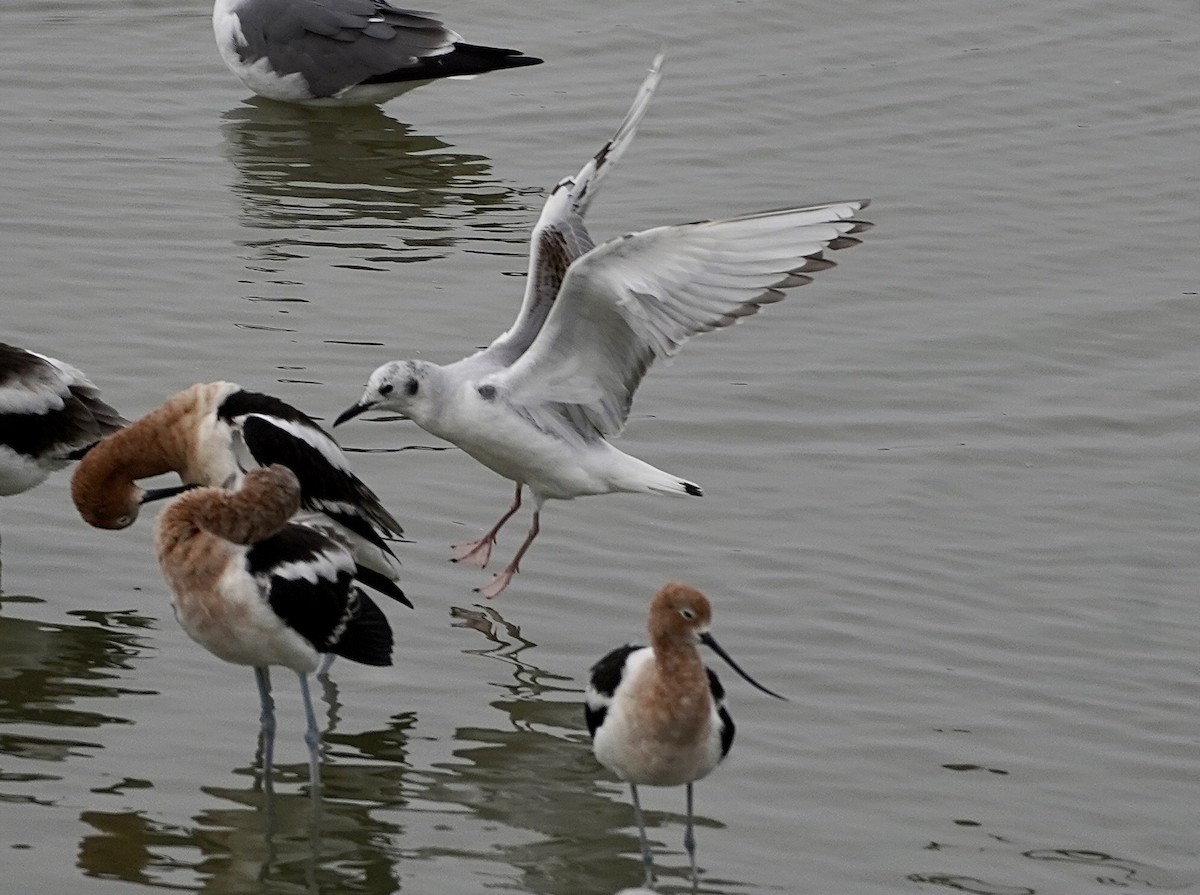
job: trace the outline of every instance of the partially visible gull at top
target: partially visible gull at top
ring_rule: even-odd
[[[540,64],[542,60],[514,50],[469,44],[430,13],[397,8],[382,0],[215,0],[212,24],[217,45],[224,62],[254,93],[272,100],[318,106],[360,106],[382,103],[435,79],[476,75],[495,70]]]
[[[860,244],[856,236],[872,225],[855,217],[869,203],[860,199],[638,231],[594,246],[583,220],[598,183],[629,144],[659,79],[660,55],[614,137],[574,176],[560,181],[549,196],[533,232],[524,299],[514,325],[483,350],[444,367],[421,359],[386,363],[372,373],[362,398],[338,417],[334,426],[371,409],[396,411],[434,435],[453,443],[484,465],[516,483],[515,500],[500,521],[479,540],[454,547],[454,560],[483,567],[489,561],[498,530],[519,509],[523,486],[532,492],[535,504],[531,528],[510,563],[478,592],[492,598],[507,587],[540,528],[540,509],[546,500],[621,492],[701,496],[699,486],[620,451],[607,440],[623,430],[637,386],[655,360],[674,355],[690,336],[731,325],[785,296],[782,290],[811,282],[813,274],[835,266],[823,253]]]

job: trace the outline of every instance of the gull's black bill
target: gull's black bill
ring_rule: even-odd
[[[700,641],[712,649],[719,656],[736,672],[745,680],[757,689],[773,697],[784,701],[788,701],[785,697],[767,688],[755,680],[746,672],[724,651],[710,634],[706,632],[700,635]]]
[[[358,403],[348,408],[340,414],[339,414],[331,426],[335,427],[355,417],[360,415],[370,409],[371,405]]]

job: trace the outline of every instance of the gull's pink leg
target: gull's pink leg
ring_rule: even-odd
[[[510,583],[514,574],[519,572],[519,563],[536,537],[540,530],[539,518],[540,514],[540,507],[533,514],[531,527],[525,540],[509,564],[500,572],[494,575],[492,580],[486,585],[474,590],[488,598],[493,598],[502,592]]]
[[[484,568],[489,561],[498,532],[507,521],[517,512],[521,505],[521,497],[522,485],[518,482],[512,505],[491,530],[478,540],[452,545],[453,556],[451,561]]]

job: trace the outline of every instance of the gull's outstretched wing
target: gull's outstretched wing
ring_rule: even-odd
[[[569,265],[595,247],[584,222],[584,216],[600,182],[630,145],[661,77],[663,54],[658,53],[629,110],[614,135],[576,175],[559,181],[548,197],[531,237],[529,264],[524,297],[516,322],[483,351],[471,358],[472,363],[483,362],[498,369],[512,364],[529,346],[537,336],[556,298]]]
[[[533,345],[509,368],[485,380],[504,398],[548,431],[573,430],[584,438],[619,434],[627,418],[634,393],[653,360],[674,355],[689,336],[730,325],[785,296],[781,290],[811,282],[811,274],[835,266],[822,252],[859,244],[856,235],[872,225],[854,218],[869,202],[861,200],[753,214],[729,219],[650,229],[606,242],[571,264],[557,299]]]

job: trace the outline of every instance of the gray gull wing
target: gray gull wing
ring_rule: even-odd
[[[556,300],[532,345],[511,367],[488,378],[499,395],[550,430],[560,429],[569,420],[584,438],[619,434],[626,422],[635,390],[654,360],[674,355],[690,336],[730,325],[785,296],[781,290],[811,282],[811,274],[835,266],[821,253],[858,244],[854,235],[872,226],[853,217],[869,203],[861,200],[752,214],[721,221],[709,221],[650,229],[608,241],[571,263]]]
[[[628,112],[615,133],[575,176],[562,179],[550,193],[531,236],[529,264],[524,298],[516,320],[511,327],[471,360],[497,369],[509,366],[527,350],[540,331],[558,294],[569,265],[592,249],[595,245],[586,228],[584,217],[600,182],[629,147],[661,78],[661,68],[664,56],[661,51],[655,58]]]

